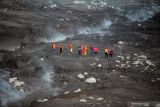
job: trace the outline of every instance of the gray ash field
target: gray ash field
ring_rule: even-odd
[[[142,1],[134,0],[58,0],[1,0],[0,3],[0,106],[3,107],[160,107],[160,2],[157,0],[140,0]],[[78,48],[82,43],[89,46],[93,45],[99,48],[99,53],[95,56],[90,56],[90,49],[87,56],[78,56]],[[107,46],[109,49],[114,48],[114,53],[113,58],[104,59],[104,50]],[[62,55],[59,54],[59,49],[58,47],[54,53],[51,46],[54,41],[57,45],[59,47],[62,42],[64,45],[64,51]],[[74,48],[72,55],[67,48],[68,43],[72,43]]]

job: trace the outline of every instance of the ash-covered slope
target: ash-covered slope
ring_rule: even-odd
[[[160,45],[159,36],[160,32],[159,17],[160,7],[157,1],[119,0],[57,0],[1,0],[0,5],[0,75],[0,96],[0,106],[18,106],[43,107],[55,106],[67,107],[92,106],[92,105],[105,107],[109,105],[110,107],[126,106],[128,101],[144,101],[159,100],[160,96],[159,91],[160,87],[159,82],[160,75],[159,71]],[[85,57],[79,57],[77,54],[77,47],[82,44],[93,45],[99,47],[99,54],[92,58],[89,54]],[[54,54],[51,48],[51,42],[57,42],[57,46],[59,46],[59,42],[63,42],[65,46],[64,54],[60,57],[58,48]],[[104,59],[104,47],[115,48],[114,59]],[[86,84],[84,80],[90,77],[94,77],[97,81],[95,85]],[[74,50],[73,54],[70,54],[67,47],[69,42],[74,44]],[[81,80],[77,78],[77,74],[85,74],[89,73]],[[74,93],[78,89],[80,93]],[[98,67],[99,63],[102,67]]]

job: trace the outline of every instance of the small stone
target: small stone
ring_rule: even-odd
[[[84,75],[82,74],[79,74],[78,73],[77,78],[81,79],[84,79]]]
[[[86,102],[88,101],[84,99],[80,99],[80,102]]]
[[[65,95],[70,93],[71,92],[67,91],[64,93]]]
[[[85,77],[87,74],[88,76],[88,72],[84,72]]]
[[[87,83],[91,84],[96,83],[96,79],[93,77],[89,77],[91,78],[88,78],[84,81]]]
[[[14,83],[17,79],[17,77],[12,77],[14,78],[9,78],[9,83]]]
[[[125,43],[123,41],[119,41],[118,44],[123,45]]]
[[[74,93],[82,92],[81,91],[80,87],[79,89],[75,90]]]
[[[98,101],[103,100],[103,98],[97,98]]]
[[[102,64],[98,64],[98,66],[96,67],[101,68],[102,66]]]

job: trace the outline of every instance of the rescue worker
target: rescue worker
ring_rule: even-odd
[[[109,53],[109,55],[112,59],[113,55],[113,49],[111,49]]]
[[[107,48],[105,48],[105,58],[108,58],[109,53],[109,49]]]
[[[98,48],[96,46],[94,49],[94,54],[97,55],[98,53]]]
[[[81,45],[80,52],[81,55],[83,55],[84,51],[84,47],[85,46]]]
[[[56,47],[56,43],[53,43],[52,46],[53,51],[55,51]]]
[[[78,49],[79,57],[81,54],[81,46],[79,46]]]
[[[70,43],[68,46],[69,49],[72,54],[73,52],[73,45]]]
[[[84,47],[84,53],[82,53],[86,56],[87,55],[87,51],[88,51],[87,45],[85,46]]]
[[[94,49],[91,45],[90,49],[91,51],[91,56],[94,56]]]
[[[60,55],[62,55],[63,49],[64,47],[62,43],[60,45]]]

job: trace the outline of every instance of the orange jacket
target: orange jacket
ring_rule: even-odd
[[[107,48],[105,48],[105,53],[109,53],[109,49]]]
[[[68,46],[69,49],[73,48],[73,46],[74,45],[70,44]]]
[[[54,49],[56,48],[56,44],[54,42],[52,45],[53,50]]]

